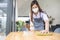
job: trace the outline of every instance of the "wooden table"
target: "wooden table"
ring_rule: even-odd
[[[38,32],[30,32],[32,31],[27,32],[23,31],[25,32],[11,32],[6,38],[6,40],[60,40],[60,34],[56,33],[52,33],[52,35],[44,36],[38,36],[36,33]]]

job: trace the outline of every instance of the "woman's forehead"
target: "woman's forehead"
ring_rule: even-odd
[[[31,7],[37,7],[37,5],[35,4]]]

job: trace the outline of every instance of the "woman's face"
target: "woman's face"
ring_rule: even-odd
[[[35,13],[37,13],[39,10],[38,6],[35,4],[32,6],[32,11]]]

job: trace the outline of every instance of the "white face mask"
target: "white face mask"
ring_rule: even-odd
[[[39,12],[38,11],[38,7],[31,10],[34,12],[35,13]]]

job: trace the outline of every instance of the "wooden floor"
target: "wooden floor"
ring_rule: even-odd
[[[51,33],[51,32],[48,34],[42,34],[40,33],[39,35],[39,32],[30,32],[32,31],[27,32],[23,31],[25,32],[11,32],[6,38],[6,40],[60,40],[60,34],[56,33]]]

